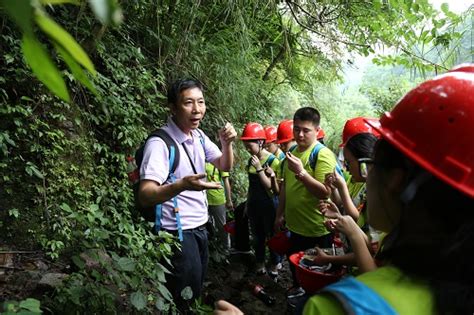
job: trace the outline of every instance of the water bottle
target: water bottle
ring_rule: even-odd
[[[127,173],[129,182],[132,186],[138,182],[139,180],[139,171],[134,158],[135,157],[129,156],[125,159],[127,159]]]
[[[274,304],[275,302],[275,298],[267,294],[264,290],[262,286],[257,284],[256,286],[255,284],[253,291],[254,295],[267,305],[270,306]]]

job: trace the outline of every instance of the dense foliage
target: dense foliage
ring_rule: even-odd
[[[0,214],[1,242],[20,248],[43,248],[52,259],[64,260],[72,265],[74,271],[57,294],[44,301],[51,311],[69,309],[71,313],[104,313],[164,310],[170,307],[170,295],[163,285],[166,270],[161,263],[168,258],[175,243],[169,234],[152,235],[147,224],[132,217],[133,197],[127,182],[125,157],[133,152],[151,130],[164,122],[167,114],[165,95],[167,82],[186,75],[204,81],[208,112],[202,127],[212,138],[226,121],[232,122],[238,130],[248,121],[277,124],[282,118],[288,118],[300,105],[313,105],[321,110],[333,145],[345,119],[355,115],[373,115],[390,104],[405,91],[405,86],[397,86],[397,91],[381,89],[377,84],[366,83],[360,89],[341,92],[337,85],[343,62],[358,53],[368,55],[380,44],[403,49],[400,61],[415,54],[409,48],[417,43],[418,25],[439,15],[426,1],[227,1],[165,1],[122,1],[123,21],[120,27],[105,23],[114,12],[102,14],[84,1],[33,1],[33,7],[23,6],[24,15],[16,17],[12,1],[1,1],[4,7],[0,11],[0,49],[2,53],[0,64]],[[247,155],[237,143],[237,166],[232,176],[235,199],[244,200],[246,191],[244,169]],[[71,48],[49,28],[54,20],[80,43],[87,58]],[[440,43],[449,45],[459,32],[443,33],[442,26],[433,25],[430,40],[424,37],[424,43]],[[52,84],[43,72],[52,66],[63,70],[53,78],[56,83],[64,80],[64,86]],[[444,23],[457,23],[459,19],[445,8]],[[87,257],[100,262],[100,270],[88,268]],[[433,66],[419,58],[411,58],[417,67]],[[51,58],[47,69],[37,58]],[[40,3],[77,3],[44,7]],[[42,45],[41,53],[35,54],[37,45]],[[408,24],[414,30],[405,32]]]

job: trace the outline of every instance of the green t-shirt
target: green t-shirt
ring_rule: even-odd
[[[224,186],[222,178],[229,177],[229,172],[223,172],[217,169],[214,165],[210,163],[206,163],[205,168],[206,168],[207,182],[219,182],[223,186]],[[206,190],[208,203],[210,205],[222,205],[226,203],[225,191],[223,187],[222,189],[210,189]]]
[[[422,282],[416,281],[406,276],[398,269],[392,266],[387,266],[358,276],[357,279],[379,294],[399,315],[409,315],[414,314],[421,315],[436,314],[434,306],[434,300],[430,288]],[[330,294],[317,294],[308,300],[303,311],[303,315],[323,315],[327,314],[336,315],[340,315],[347,314],[338,300]],[[378,310],[373,310],[375,315]]]
[[[366,201],[365,192],[366,183],[364,182],[353,182],[350,176],[347,181],[346,181],[350,196],[353,202],[355,207],[359,210],[363,210],[358,208],[362,206],[362,203]],[[361,228],[366,224],[367,220],[366,215],[366,211],[360,211],[359,218],[357,222],[359,226]]]
[[[285,186],[285,194],[286,198],[285,207],[285,216],[287,227],[291,231],[307,237],[317,237],[325,235],[329,233],[324,224],[325,219],[318,208],[319,199],[308,191],[301,181],[297,180],[294,173],[289,170],[286,161],[283,170],[283,175]],[[312,150],[316,143],[303,152],[298,152],[298,148],[292,151],[293,155],[299,158],[302,162],[306,171],[314,178],[324,184],[325,175],[334,172],[336,165],[336,158],[332,151],[325,147],[319,150],[315,170],[312,170],[309,161],[309,157]]]

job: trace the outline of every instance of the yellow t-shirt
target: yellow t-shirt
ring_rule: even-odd
[[[222,187],[224,185],[222,179],[226,177],[229,177],[229,173],[218,170],[214,165],[210,163],[206,163],[205,168],[206,168],[207,182],[216,182],[221,183]],[[210,205],[216,206],[217,205],[222,205],[226,203],[225,191],[223,187],[222,189],[210,189],[206,190],[208,203]]]
[[[285,205],[285,217],[288,230],[307,237],[317,237],[325,235],[329,233],[324,224],[325,219],[318,208],[319,199],[308,191],[301,181],[297,180],[294,173],[288,169],[286,161],[283,170],[283,176],[285,184],[285,194],[286,198]],[[298,148],[292,151],[293,155],[299,158],[302,162],[306,171],[314,178],[324,184],[325,175],[334,172],[336,165],[336,159],[334,153],[326,147],[322,148],[318,153],[316,167],[312,171],[309,161],[309,157],[316,143],[303,152],[298,152]]]
[[[436,314],[434,306],[434,300],[430,288],[424,283],[419,281],[415,281],[402,273],[398,268],[391,266],[386,266],[361,275],[355,278],[379,294],[399,315],[409,315],[414,314],[421,315]],[[342,307],[339,301],[333,296],[329,294],[317,294],[309,299],[306,303],[303,311],[303,315],[324,315],[328,314],[335,315],[342,315],[347,314]],[[373,314],[377,314],[377,310],[373,310]]]

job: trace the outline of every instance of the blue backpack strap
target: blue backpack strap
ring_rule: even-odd
[[[343,170],[339,162],[336,162],[336,166],[335,168],[338,174],[342,176],[343,177],[344,177]]]
[[[176,168],[179,161],[176,156],[179,152],[176,146],[173,144],[169,146],[169,167],[170,171],[169,176],[171,183],[175,182],[176,178],[174,173]],[[183,241],[182,228],[179,212],[178,204],[177,200],[177,196],[173,197],[174,210],[177,222],[178,232],[178,237],[180,241]],[[161,229],[162,209],[162,204],[157,204],[155,207],[155,224],[154,228],[157,233]]]
[[[309,159],[310,166],[312,170],[315,170],[319,152],[321,149],[325,148],[325,147],[322,143],[318,142],[317,143],[313,148],[310,154]]]
[[[324,288],[319,292],[333,295],[341,304],[347,314],[354,315],[374,315],[378,314],[391,315],[396,315],[397,313],[392,306],[387,303],[378,293],[353,277],[348,277],[340,281],[332,284]]]
[[[319,152],[321,149],[325,148],[325,145],[321,144],[323,143],[318,142],[311,152],[309,159],[311,168],[314,170],[316,167],[317,160]],[[336,162],[335,170],[342,176],[343,176],[343,173],[342,168],[339,163],[340,162]]]
[[[271,154],[270,154],[265,162],[262,166],[265,167],[263,166],[267,166],[271,167],[271,165],[275,159],[276,158],[275,155]]]

